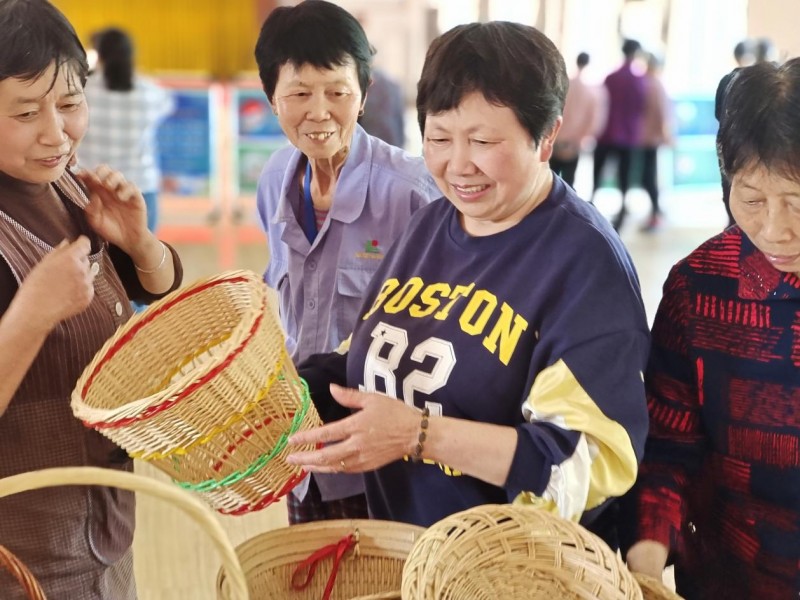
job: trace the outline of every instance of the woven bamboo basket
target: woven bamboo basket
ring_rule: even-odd
[[[649,576],[639,573],[632,573],[641,589],[644,600],[684,600],[681,596],[671,590],[660,581]]]
[[[46,600],[44,592],[36,579],[23,563],[12,553],[4,546],[0,545],[0,567],[4,568],[11,573],[18,582],[27,595],[30,600]]]
[[[402,596],[404,600],[497,600],[545,599],[616,600],[642,600],[642,594],[638,584],[621,560],[604,542],[580,526],[538,509],[508,505],[485,505],[451,515],[427,529],[409,555],[403,575]]]
[[[172,485],[131,473],[94,467],[61,467],[24,473],[0,479],[0,498],[23,492],[50,487],[68,485],[97,485],[108,486],[147,494],[165,501],[178,507],[197,524],[211,538],[223,561],[222,572],[229,586],[230,592],[228,597],[232,600],[249,600],[249,596],[245,576],[236,553],[220,523],[209,508],[190,494]]]
[[[310,600],[331,599],[388,600],[399,599],[403,568],[407,555],[425,529],[413,525],[377,520],[331,520],[296,525],[267,532],[251,539],[237,547],[237,553],[245,571],[251,597],[255,600]],[[220,572],[217,582],[218,600],[231,600],[228,580],[225,573]],[[309,583],[302,589],[294,589],[307,578]],[[337,554],[341,558],[337,566]]]
[[[303,471],[284,462],[288,435],[320,424],[318,415],[285,350],[284,334],[268,301],[267,289],[260,277],[249,271],[230,271],[177,290],[130,319],[102,347],[80,377],[72,395],[72,412],[88,426],[95,428],[135,457],[152,463],[186,489],[199,493],[211,506],[224,513],[238,514],[260,509],[284,495],[304,477]]]

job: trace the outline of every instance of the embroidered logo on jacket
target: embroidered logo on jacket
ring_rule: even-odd
[[[364,244],[364,251],[355,253],[357,258],[374,259],[381,260],[384,256],[383,251],[381,250],[379,241],[376,239],[366,240]]]

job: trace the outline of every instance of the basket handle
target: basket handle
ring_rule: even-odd
[[[62,485],[97,485],[114,487],[135,492],[141,492],[176,505],[205,531],[212,540],[222,558],[226,576],[231,581],[232,600],[250,600],[245,576],[235,551],[222,527],[215,517],[210,508],[186,492],[170,484],[131,473],[96,467],[60,467],[28,472],[0,479],[0,498],[27,491]]]
[[[291,576],[291,586],[293,590],[298,591],[306,589],[313,577],[319,562],[329,556],[333,556],[333,562],[332,569],[322,596],[322,600],[329,600],[338,574],[339,565],[344,555],[357,544],[357,537],[352,533],[340,539],[337,543],[331,544],[317,550],[299,564]],[[302,574],[305,570],[305,579],[301,581]]]
[[[46,600],[45,595],[40,585],[27,568],[19,559],[4,546],[0,545],[0,565],[13,575],[27,593],[30,600]]]

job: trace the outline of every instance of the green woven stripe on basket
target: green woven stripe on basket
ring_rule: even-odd
[[[236,483],[258,472],[285,448],[289,436],[298,431],[311,403],[310,393],[306,382],[300,377],[300,382],[302,386],[302,400],[300,410],[296,412],[288,431],[281,434],[276,444],[268,454],[261,455],[246,469],[233,472],[221,480],[210,479],[197,483],[191,483],[172,480],[181,488],[197,492],[207,492]]]

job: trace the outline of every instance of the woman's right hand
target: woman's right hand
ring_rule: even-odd
[[[665,545],[659,542],[652,540],[641,540],[633,545],[629,550],[626,556],[628,567],[631,571],[646,574],[662,582],[663,572],[666,566],[669,551]]]
[[[49,333],[58,323],[83,311],[88,307],[94,296],[93,278],[88,257],[91,249],[89,238],[81,236],[71,243],[65,240],[44,257],[40,263],[35,266],[21,284],[13,302],[18,303],[23,310],[32,314],[30,326],[42,329],[44,333]]]

